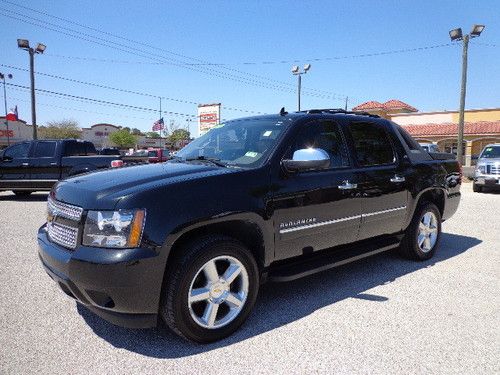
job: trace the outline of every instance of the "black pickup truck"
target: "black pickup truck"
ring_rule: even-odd
[[[430,259],[438,248],[442,221],[452,217],[459,204],[462,173],[456,160],[441,160],[424,151],[399,125],[373,115],[335,110],[312,110],[290,114],[282,110],[280,114],[243,118],[220,124],[188,145],[167,163],[115,169],[87,174],[59,182],[51,191],[48,201],[48,220],[38,231],[39,256],[46,271],[65,293],[110,322],[127,327],[154,327],[161,319],[175,332],[188,339],[199,342],[211,342],[230,335],[245,321],[255,303],[260,284],[266,281],[288,281],[337,266],[390,249],[397,249],[406,257],[417,260]]]
[[[117,156],[106,156],[98,155],[93,143],[86,141],[66,139],[68,140],[43,140],[22,142],[6,148],[0,155],[0,191],[11,190],[18,196],[25,196],[35,191],[49,191],[55,182],[66,177],[84,173],[99,169],[111,167],[111,161],[121,158]]]

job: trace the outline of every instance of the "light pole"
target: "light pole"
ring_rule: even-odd
[[[14,75],[10,74],[5,75],[7,74],[0,73],[0,78],[3,82],[4,105],[5,107],[5,122],[7,133],[7,144],[10,145],[10,139],[8,122],[7,115],[8,115],[7,108],[6,88],[6,78],[12,79]]]
[[[299,67],[297,66],[293,66],[291,70],[292,74],[298,76],[298,111],[302,110],[301,109],[301,75],[305,74],[310,70],[311,66],[311,64],[307,64],[303,66],[303,71],[301,72]]]
[[[449,33],[451,41],[463,41],[462,64],[461,91],[459,115],[458,131],[457,154],[457,159],[461,166],[463,163],[463,146],[464,124],[464,118],[465,102],[466,92],[467,70],[468,45],[471,38],[479,37],[484,29],[485,25],[474,25],[470,33],[465,35],[462,34],[462,29],[460,28],[451,30]]]
[[[36,140],[37,138],[36,112],[35,103],[35,89],[34,66],[34,54],[41,54],[45,51],[46,47],[44,44],[38,43],[35,49],[29,46],[29,40],[21,39],[17,39],[18,47],[21,49],[28,51],[30,59],[30,71],[31,93],[31,107],[32,117],[33,135],[33,139]]]

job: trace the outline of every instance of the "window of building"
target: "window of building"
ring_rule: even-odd
[[[357,161],[360,166],[373,166],[395,163],[395,153],[391,141],[387,132],[383,127],[375,123],[363,122],[351,122],[349,128],[354,143],[354,147]]]

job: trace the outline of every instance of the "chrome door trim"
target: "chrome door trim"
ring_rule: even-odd
[[[354,215],[356,216],[352,216],[336,219],[319,222],[313,224],[309,224],[290,228],[281,229],[279,232],[280,234],[292,232],[307,229],[324,226],[346,221],[359,219],[363,216],[361,215]]]

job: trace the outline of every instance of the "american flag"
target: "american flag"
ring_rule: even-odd
[[[154,123],[152,129],[154,131],[159,131],[164,129],[164,123],[163,118],[161,118],[155,122]]]

